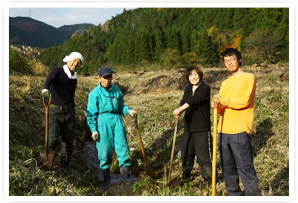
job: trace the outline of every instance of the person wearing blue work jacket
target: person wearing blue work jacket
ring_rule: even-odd
[[[104,179],[104,182],[109,182],[111,178],[110,175],[110,166],[112,161],[113,151],[115,150],[119,164],[121,176],[124,181],[128,182],[130,177],[129,168],[131,165],[131,161],[129,155],[130,153],[126,135],[124,123],[121,115],[126,115],[130,114],[133,118],[137,114],[136,111],[130,109],[128,106],[124,105],[124,99],[121,90],[116,86],[111,84],[112,80],[112,69],[105,67],[99,71],[99,76],[100,84],[89,93],[87,109],[88,125],[92,133],[92,139],[96,141],[96,145],[98,152],[99,167],[102,171]]]

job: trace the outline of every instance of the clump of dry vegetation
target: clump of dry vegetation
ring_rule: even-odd
[[[35,55],[29,54],[31,53],[29,52],[33,50],[29,47],[24,47],[25,51],[13,46],[10,46],[9,51],[9,71],[11,75],[30,75],[41,76],[45,76],[49,73],[49,68],[47,67],[39,61],[35,59]]]

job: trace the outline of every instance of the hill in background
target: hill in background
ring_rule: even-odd
[[[82,32],[90,27],[94,26],[95,25],[88,23],[83,23],[83,24],[67,25],[62,26],[57,29],[69,35],[69,38],[74,37],[72,36],[80,35]]]
[[[73,36],[81,34],[84,30],[95,25],[91,24],[85,24],[67,25],[57,28],[54,27],[40,21],[38,21],[28,17],[9,17],[9,43],[15,45],[25,45],[33,47],[46,48],[59,45],[61,44]]]

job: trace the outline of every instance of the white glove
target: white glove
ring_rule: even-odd
[[[97,131],[93,131],[95,132],[92,132],[92,139],[95,141],[99,141],[99,133]]]
[[[129,110],[129,115],[130,113],[131,117],[133,117],[138,113],[134,110]]]
[[[42,91],[42,95],[43,97],[47,97],[48,93],[48,89],[43,89]]]

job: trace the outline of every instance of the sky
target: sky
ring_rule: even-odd
[[[55,27],[57,28],[66,25],[71,25],[85,23],[90,23],[95,25],[104,24],[108,20],[117,15],[122,13],[124,8],[34,8],[26,7],[28,8],[9,8],[9,17],[19,17],[17,16],[25,17],[29,17]],[[126,10],[133,9],[131,8],[125,8]]]

